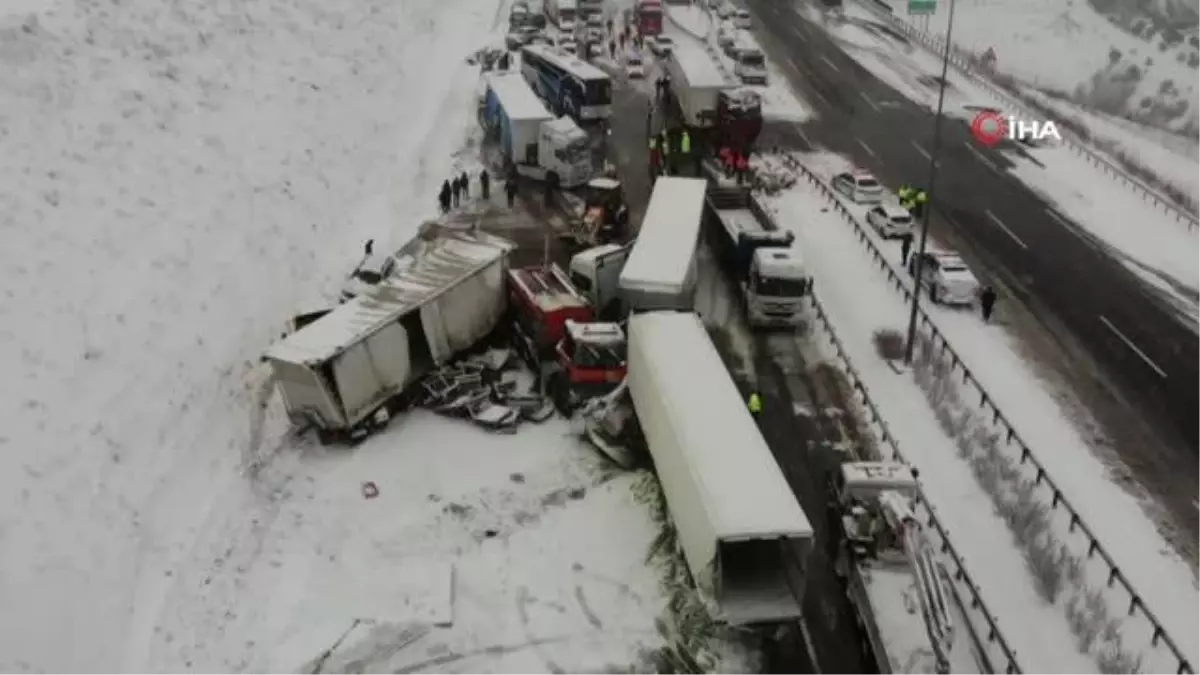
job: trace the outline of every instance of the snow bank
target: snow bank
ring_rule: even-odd
[[[872,336],[877,329],[903,329],[907,322],[907,310],[888,287],[887,279],[865,256],[851,229],[829,208],[823,197],[802,180],[795,188],[768,202],[780,214],[779,223],[790,223],[801,249],[812,253],[806,256],[814,276],[814,287],[849,356],[866,384],[905,456],[920,472],[923,490],[979,586],[981,596],[994,613],[1003,634],[1019,654],[1022,666],[1029,672],[1087,672],[1096,666],[1074,648],[1074,638],[1059,612],[1036,595],[1022,557],[1004,523],[977,485],[968,465],[958,458],[953,441],[946,437],[910,374],[894,372],[875,355]]]
[[[249,460],[276,447],[283,425],[276,415],[261,418],[262,382],[251,364],[291,311],[311,302],[358,258],[363,238],[402,241],[434,204],[434,194],[472,117],[472,70],[462,62],[494,26],[498,3],[253,0],[232,9],[215,4],[172,5],[134,0],[122,3],[39,3],[36,21],[20,14],[0,19],[0,95],[6,102],[0,148],[0,261],[7,293],[0,296],[0,365],[8,384],[1,393],[0,531],[5,532],[0,577],[0,668],[54,670],[236,669],[261,647],[226,625],[252,621],[262,603],[240,578],[218,586],[213,575],[271,559],[261,547],[276,510],[289,493],[250,486],[242,475]]]
[[[1195,589],[1195,580],[1187,563],[1176,555],[1134,497],[1110,481],[1108,468],[1092,452],[1080,431],[1065,417],[1053,396],[1043,385],[1040,375],[1022,358],[1020,347],[1004,332],[979,322],[976,313],[926,304],[924,308],[937,327],[1022,436],[1063,493],[1113,557],[1121,571],[1194,662],[1199,631],[1194,593],[1180,594],[1180,589]],[[907,274],[896,262],[900,259],[899,243],[880,240],[872,229],[863,227],[874,244],[883,251],[883,258],[911,289]],[[863,224],[869,207],[841,202]],[[840,159],[813,155],[819,165],[834,166]],[[853,240],[852,226],[842,223],[846,236]],[[900,296],[893,293],[893,302],[900,305]],[[1142,647],[1130,636],[1135,649]]]

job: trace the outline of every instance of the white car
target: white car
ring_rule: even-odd
[[[873,207],[867,212],[867,222],[884,238],[900,237],[913,231],[913,217],[909,211],[895,204],[881,204]]]
[[[719,26],[717,35],[718,45],[724,50],[730,49],[736,42],[739,30],[734,26],[732,22],[724,21]]]
[[[640,79],[645,77],[645,71],[642,56],[636,52],[631,52],[627,54],[625,62],[625,72],[627,77],[631,79]]]
[[[876,204],[881,202],[883,197],[883,187],[873,175],[865,171],[858,170],[839,174],[832,179],[832,188],[847,197],[856,203],[867,204]]]
[[[735,26],[741,29],[749,29],[752,27],[752,23],[750,13],[746,10],[740,9],[735,11],[732,19]]]
[[[649,41],[650,50],[657,56],[666,58],[673,50],[674,43],[670,37],[660,35],[653,38]]]
[[[922,259],[921,282],[928,291],[930,299],[936,303],[948,305],[970,305],[974,303],[980,291],[980,284],[961,257],[954,253],[933,251],[924,253]],[[917,257],[915,254],[909,262],[909,273],[915,275]]]
[[[340,299],[344,302],[360,295],[389,277],[395,272],[397,260],[394,254],[372,253],[373,242],[368,242],[365,248],[364,257],[342,285]]]
[[[735,7],[727,2],[725,2],[718,7],[717,11],[718,17],[724,20],[732,18],[737,11]]]

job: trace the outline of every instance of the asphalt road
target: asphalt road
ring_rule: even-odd
[[[1196,486],[1198,433],[1198,342],[1195,325],[1189,327],[1160,295],[1118,262],[1119,257],[1005,171],[1016,148],[983,149],[971,139],[966,122],[945,117],[939,173],[932,195],[932,231],[952,233],[951,239],[964,245],[963,253],[983,266],[981,277],[998,280],[1013,295],[1000,301],[1021,303],[1060,342],[1080,345],[1097,368],[1108,395],[1131,405],[1154,430],[1158,443],[1128,443],[1116,449],[1142,482],[1170,494],[1160,494],[1177,522],[1197,538]],[[790,82],[817,110],[818,118],[800,125],[770,124],[764,142],[806,149],[812,142],[849,157],[877,174],[886,185],[927,184],[934,129],[933,115],[866,71],[822,28],[775,0],[746,0],[756,19],[755,31],[771,59],[786,73]],[[881,22],[867,21],[859,25],[897,42],[906,42]],[[939,83],[932,77],[927,85],[935,91]],[[1120,189],[1099,183],[1097,189]]]

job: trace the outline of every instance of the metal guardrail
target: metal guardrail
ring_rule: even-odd
[[[1068,129],[1060,129],[1063,133],[1063,144],[1118,182],[1128,187],[1175,219],[1177,223],[1184,223],[1190,232],[1197,229],[1197,205],[1189,199],[1186,203],[1165,196],[1088,147]],[[1017,107],[1024,114],[1036,116],[1045,114],[996,82],[975,67],[972,53],[952,45],[950,63],[964,75],[983,88],[999,101]],[[874,11],[900,29],[905,35],[941,58],[945,48],[945,41],[942,37],[924,32],[889,11],[884,10],[869,0],[862,5]]]
[[[980,594],[979,588],[967,571],[962,558],[952,544],[946,530],[937,518],[935,511],[918,485],[918,511],[924,511],[924,525],[940,538],[939,551],[953,563],[954,568],[951,588],[967,620],[967,627],[975,641],[982,649],[981,655],[987,662],[983,664],[985,672],[1022,673],[1016,654],[1001,633],[997,620],[987,608]],[[880,458],[908,463],[899,449],[897,442],[869,394],[865,384],[850,360],[814,290],[809,293],[810,302],[830,343],[848,378],[858,401],[868,413],[876,435],[891,452],[891,456]],[[973,619],[982,620],[982,629],[978,629]],[[1002,666],[1002,670],[997,670],[996,665]],[[964,591],[969,597],[962,598]]]
[[[1034,485],[1049,490],[1049,505],[1052,510],[1064,509],[1069,518],[1068,534],[1081,533],[1086,540],[1088,561],[1098,557],[1108,568],[1107,589],[1122,588],[1128,595],[1127,617],[1134,617],[1140,613],[1151,626],[1150,647],[1155,648],[1164,643],[1176,661],[1176,673],[1195,673],[1193,666],[1119,568],[1114,560],[1038,459],[991,396],[924,310],[918,306],[920,329],[927,331],[941,358],[948,357],[951,372],[961,371],[963,382],[974,387],[979,397],[979,408],[990,412],[993,425],[1004,431],[1005,444],[1019,451],[1019,465],[1032,467],[1035,472]],[[896,273],[865,228],[821,178],[792,156],[784,155],[784,162],[818,189],[839,215],[854,228],[860,242],[872,256],[875,263],[887,274],[892,287],[911,303],[913,291],[901,276]]]

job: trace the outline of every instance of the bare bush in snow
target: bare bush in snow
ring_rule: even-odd
[[[875,347],[878,355],[885,360],[894,361],[902,359],[905,354],[905,342],[904,337],[898,330],[892,329],[879,329],[874,332],[873,337]]]
[[[1080,652],[1093,656],[1100,672],[1137,672],[1141,659],[1123,645],[1119,622],[1110,616],[1103,588],[1096,588],[1089,584],[1085,572],[1085,560],[1076,555],[1055,536],[1052,510],[1040,489],[1042,485],[1026,475],[1014,457],[1005,452],[1000,436],[993,430],[991,420],[965,405],[959,391],[959,379],[949,361],[940,354],[929,336],[919,333],[914,363],[913,375],[946,435],[954,441],[958,455],[968,463],[977,481],[991,500],[996,513],[1005,520],[1025,560],[1029,572],[1040,595],[1052,605],[1061,602]]]

